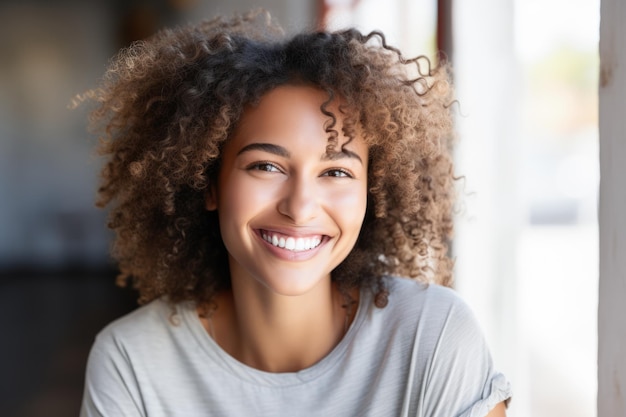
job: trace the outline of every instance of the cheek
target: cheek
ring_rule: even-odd
[[[335,216],[339,222],[343,225],[344,233],[353,233],[358,234],[362,225],[366,210],[367,202],[367,196],[366,185],[335,192],[331,199],[333,202]]]
[[[256,214],[268,207],[272,206],[272,202],[275,201],[278,188],[269,184],[265,184],[261,185],[257,182],[251,181],[243,175],[233,175],[232,177],[226,178],[220,182],[220,189],[226,191],[221,193],[219,200],[218,207],[220,214],[220,218],[228,219],[226,223],[235,223],[240,226],[245,223]]]

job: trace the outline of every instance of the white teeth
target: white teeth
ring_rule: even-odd
[[[270,235],[264,232],[262,235],[263,239],[275,246],[286,249],[292,251],[298,252],[313,249],[321,244],[321,238],[317,237],[311,238],[297,238],[289,237],[285,239],[284,237],[279,237],[275,235]]]

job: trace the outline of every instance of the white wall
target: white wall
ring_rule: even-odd
[[[522,382],[523,362],[518,359],[516,309],[516,240],[522,219],[516,182],[519,146],[517,111],[519,76],[514,55],[513,18],[513,0],[477,0],[471,2],[461,1],[455,2],[453,12],[453,37],[454,52],[452,63],[459,105],[457,109],[457,125],[460,139],[456,151],[456,172],[466,178],[458,183],[462,210],[456,218],[454,246],[456,279],[456,287],[475,312],[488,340],[497,366],[513,383],[515,401],[509,416],[525,416],[526,392]]]
[[[623,114],[626,103],[626,21],[626,7],[622,0],[602,0],[601,7],[600,51],[601,66],[600,77],[600,157],[601,171],[599,217],[600,235],[600,280],[598,322],[598,417],[626,417],[626,119]]]

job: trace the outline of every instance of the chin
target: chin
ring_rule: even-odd
[[[277,295],[294,297],[305,295],[318,288],[320,288],[331,282],[330,273],[325,273],[313,274],[309,271],[304,271],[292,270],[279,272],[274,271],[269,275],[256,275],[256,280],[273,293]]]

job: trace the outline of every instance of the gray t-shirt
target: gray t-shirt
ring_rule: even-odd
[[[177,304],[173,315],[172,306],[161,300],[154,301],[107,326],[97,337],[89,357],[81,416],[290,416],[357,416],[484,417],[498,403],[511,397],[511,390],[507,379],[494,369],[489,351],[472,312],[453,290],[432,284],[426,285],[400,278],[389,278],[389,304],[383,309],[375,308],[370,291],[362,291],[356,317],[342,341],[324,358],[309,368],[294,373],[270,373],[257,370],[240,363],[220,348],[203,328],[192,303]]]

